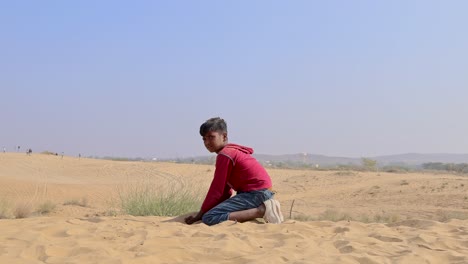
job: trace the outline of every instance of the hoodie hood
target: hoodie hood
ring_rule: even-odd
[[[254,152],[252,148],[235,144],[228,143],[224,148],[234,149],[242,152],[248,154],[253,154]]]

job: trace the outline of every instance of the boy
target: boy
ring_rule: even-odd
[[[263,217],[266,222],[278,224],[282,222],[283,218],[280,208],[279,202],[273,199],[274,194],[271,190],[272,185],[270,176],[259,162],[251,156],[253,149],[243,146],[228,143],[227,130],[227,126],[224,120],[217,117],[208,120],[200,126],[200,134],[208,151],[217,153],[216,168],[213,179],[208,192],[199,212],[194,216],[189,216],[184,220],[188,225],[201,220],[208,225],[214,225],[227,220],[243,222]],[[236,190],[237,194],[231,198],[232,190]]]

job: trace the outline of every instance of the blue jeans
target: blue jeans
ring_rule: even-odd
[[[214,225],[229,219],[229,214],[232,212],[236,212],[259,207],[264,201],[271,199],[274,195],[274,193],[267,189],[258,190],[247,192],[239,192],[234,196],[224,201],[213,208],[204,214],[202,218],[203,223],[210,225]]]

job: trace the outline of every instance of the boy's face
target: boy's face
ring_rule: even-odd
[[[223,149],[227,142],[227,133],[225,133],[214,131],[210,131],[212,132],[207,132],[202,138],[205,146],[209,152],[215,152],[217,153]]]

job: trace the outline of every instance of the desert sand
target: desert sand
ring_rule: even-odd
[[[214,167],[209,165],[182,164],[155,162],[137,162],[115,161],[33,154],[29,156],[23,153],[0,153],[0,201],[4,210],[0,225],[0,263],[468,263],[468,176],[438,173],[397,173],[269,169],[286,221],[280,225],[266,224],[260,220],[243,223],[227,222],[210,227],[200,223],[189,226],[182,222],[183,217],[131,216],[119,212],[118,193],[132,183],[145,182],[158,185],[170,184],[206,191],[213,175]],[[52,212],[40,214],[36,212],[38,207],[47,201],[56,205]],[[15,208],[29,209],[31,213],[25,218],[15,219]]]

